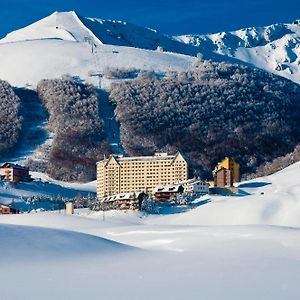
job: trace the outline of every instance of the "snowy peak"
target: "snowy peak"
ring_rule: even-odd
[[[152,30],[132,25],[125,22],[111,21],[79,17],[74,11],[69,12],[56,12],[45,18],[22,29],[12,32],[0,41],[0,78],[15,86],[23,87],[34,86],[42,79],[53,78],[58,78],[65,74],[80,78],[95,85],[99,85],[99,79],[97,75],[104,72],[107,68],[135,68],[141,70],[154,70],[158,72],[178,71],[185,70],[193,64],[194,57],[178,54],[179,53],[197,53],[198,48],[175,40],[159,34]],[[159,47],[156,52],[147,50],[156,49],[158,45],[168,51],[162,51]],[[105,85],[105,80],[101,82]]]
[[[178,41],[171,37],[161,34],[154,30],[134,25],[123,21],[107,20],[82,17],[72,11],[70,12],[56,12],[26,27],[8,34],[0,43],[17,42],[22,41],[48,39],[55,39],[78,42],[86,42],[98,45],[104,44],[133,47],[144,49],[154,50],[160,47],[167,51],[193,55],[197,53],[197,48],[191,45],[188,45]]]
[[[176,37],[177,39],[186,43],[189,43],[199,47],[205,44],[210,43],[212,48],[217,52],[224,54],[224,49],[233,51],[240,47],[249,48],[260,46],[264,46],[272,42],[274,42],[288,35],[293,36],[293,35],[300,36],[300,25],[294,24],[274,24],[264,27],[252,27],[230,32],[222,32],[213,34],[205,35],[185,35]]]
[[[102,44],[94,35],[88,28],[86,28],[77,15],[74,11],[69,12],[56,12],[47,17],[40,20],[26,27],[10,33],[4,38],[0,42],[1,43],[24,41],[32,40],[51,39],[55,39],[78,42],[83,42],[87,40],[92,40],[96,44]]]
[[[198,52],[202,53],[205,59],[210,58],[217,61],[226,61],[238,63],[246,63],[287,78],[300,84],[300,20],[296,20],[290,24],[275,24],[263,27],[252,27],[229,32],[223,32],[206,35],[188,35],[173,37],[161,34],[154,30],[134,25],[126,22],[120,21],[81,17],[73,11],[69,12],[56,12],[26,27],[10,33],[0,41],[0,44],[29,41],[48,42],[52,45],[56,42],[72,42],[70,48],[75,48],[79,45],[93,51],[94,46],[101,46],[110,45],[114,47],[119,46],[151,50],[158,50],[157,53],[164,51],[190,55],[195,56]],[[98,65],[98,60],[94,57]]]
[[[296,82],[300,83],[300,21],[296,20],[291,24],[275,24],[263,27],[252,27],[230,32],[222,32],[214,34],[204,35],[188,35],[175,37],[177,40],[199,47],[203,52],[208,50],[229,57],[236,58],[242,61],[249,63],[273,73],[290,79]]]

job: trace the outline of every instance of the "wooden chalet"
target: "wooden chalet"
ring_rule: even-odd
[[[141,192],[134,193],[136,192],[132,192],[128,193],[122,193],[115,195],[106,197],[100,200],[100,210],[141,210],[142,204],[144,200],[148,198],[148,194]]]
[[[181,185],[167,185],[165,186],[157,186],[154,190],[154,196],[156,201],[159,202],[163,202],[171,200],[175,198],[176,198],[176,196],[183,193],[184,191],[184,187]]]

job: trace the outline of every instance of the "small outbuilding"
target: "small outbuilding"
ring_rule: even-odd
[[[195,178],[191,178],[193,179],[187,179],[189,180],[179,182],[178,184],[182,185],[184,188],[184,192],[190,194],[208,194],[209,192],[209,186],[206,182],[201,180],[202,179]]]
[[[142,205],[143,201],[147,199],[148,198],[148,194],[141,192],[130,192],[128,193],[122,193],[111,196],[106,197],[100,200],[100,210],[141,210]]]
[[[0,214],[4,214],[2,215],[9,214],[19,214],[20,212],[19,210],[14,208],[7,205],[0,204]]]
[[[73,215],[74,213],[74,203],[72,202],[66,202],[66,214],[69,215]]]
[[[175,198],[180,194],[182,194],[184,191],[184,187],[180,184],[175,184],[173,185],[157,186],[153,191],[155,199],[158,202],[163,202],[171,200]]]

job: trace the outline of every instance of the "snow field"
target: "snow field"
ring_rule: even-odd
[[[210,201],[193,209],[176,215],[171,210],[163,215],[146,216],[142,213],[130,212],[91,212],[87,210],[76,210],[75,215],[71,216],[53,212],[4,216],[0,217],[0,239],[7,255],[0,258],[7,263],[0,270],[0,281],[5,283],[8,288],[2,295],[8,299],[24,299],[24,295],[33,299],[98,299],[100,295],[106,299],[250,299],[272,300],[296,299],[299,294],[300,264],[300,218],[296,217],[299,212],[299,162],[273,175],[239,184],[245,196],[230,196],[226,197],[209,195]],[[9,290],[13,288],[16,281],[19,285],[12,295]],[[277,209],[270,209],[270,205],[278,206]]]
[[[90,44],[57,40],[37,40],[3,44],[0,44],[0,78],[7,81],[12,85],[22,87],[30,86],[35,87],[38,82],[42,79],[55,78],[59,78],[64,74],[69,74],[73,76],[77,76],[84,80],[97,86],[99,81],[97,76],[89,76],[90,72],[96,73],[101,72],[107,67],[114,68],[133,68],[145,70],[154,70],[163,72],[172,71],[179,71],[189,69],[195,58],[183,55],[170,53],[163,53],[147,50],[119,46],[103,45],[98,45],[93,55],[91,52]],[[95,62],[94,54],[97,58],[97,64]]]

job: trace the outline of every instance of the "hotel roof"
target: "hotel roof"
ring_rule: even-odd
[[[173,155],[169,155],[166,153],[155,153],[155,155],[151,156],[139,156],[125,157],[121,155],[113,154],[109,157],[101,161],[97,162],[97,164],[104,161],[108,161],[109,159],[113,157],[115,160],[120,161],[144,161],[155,160],[153,161],[160,160],[173,160],[179,154],[179,152]]]

